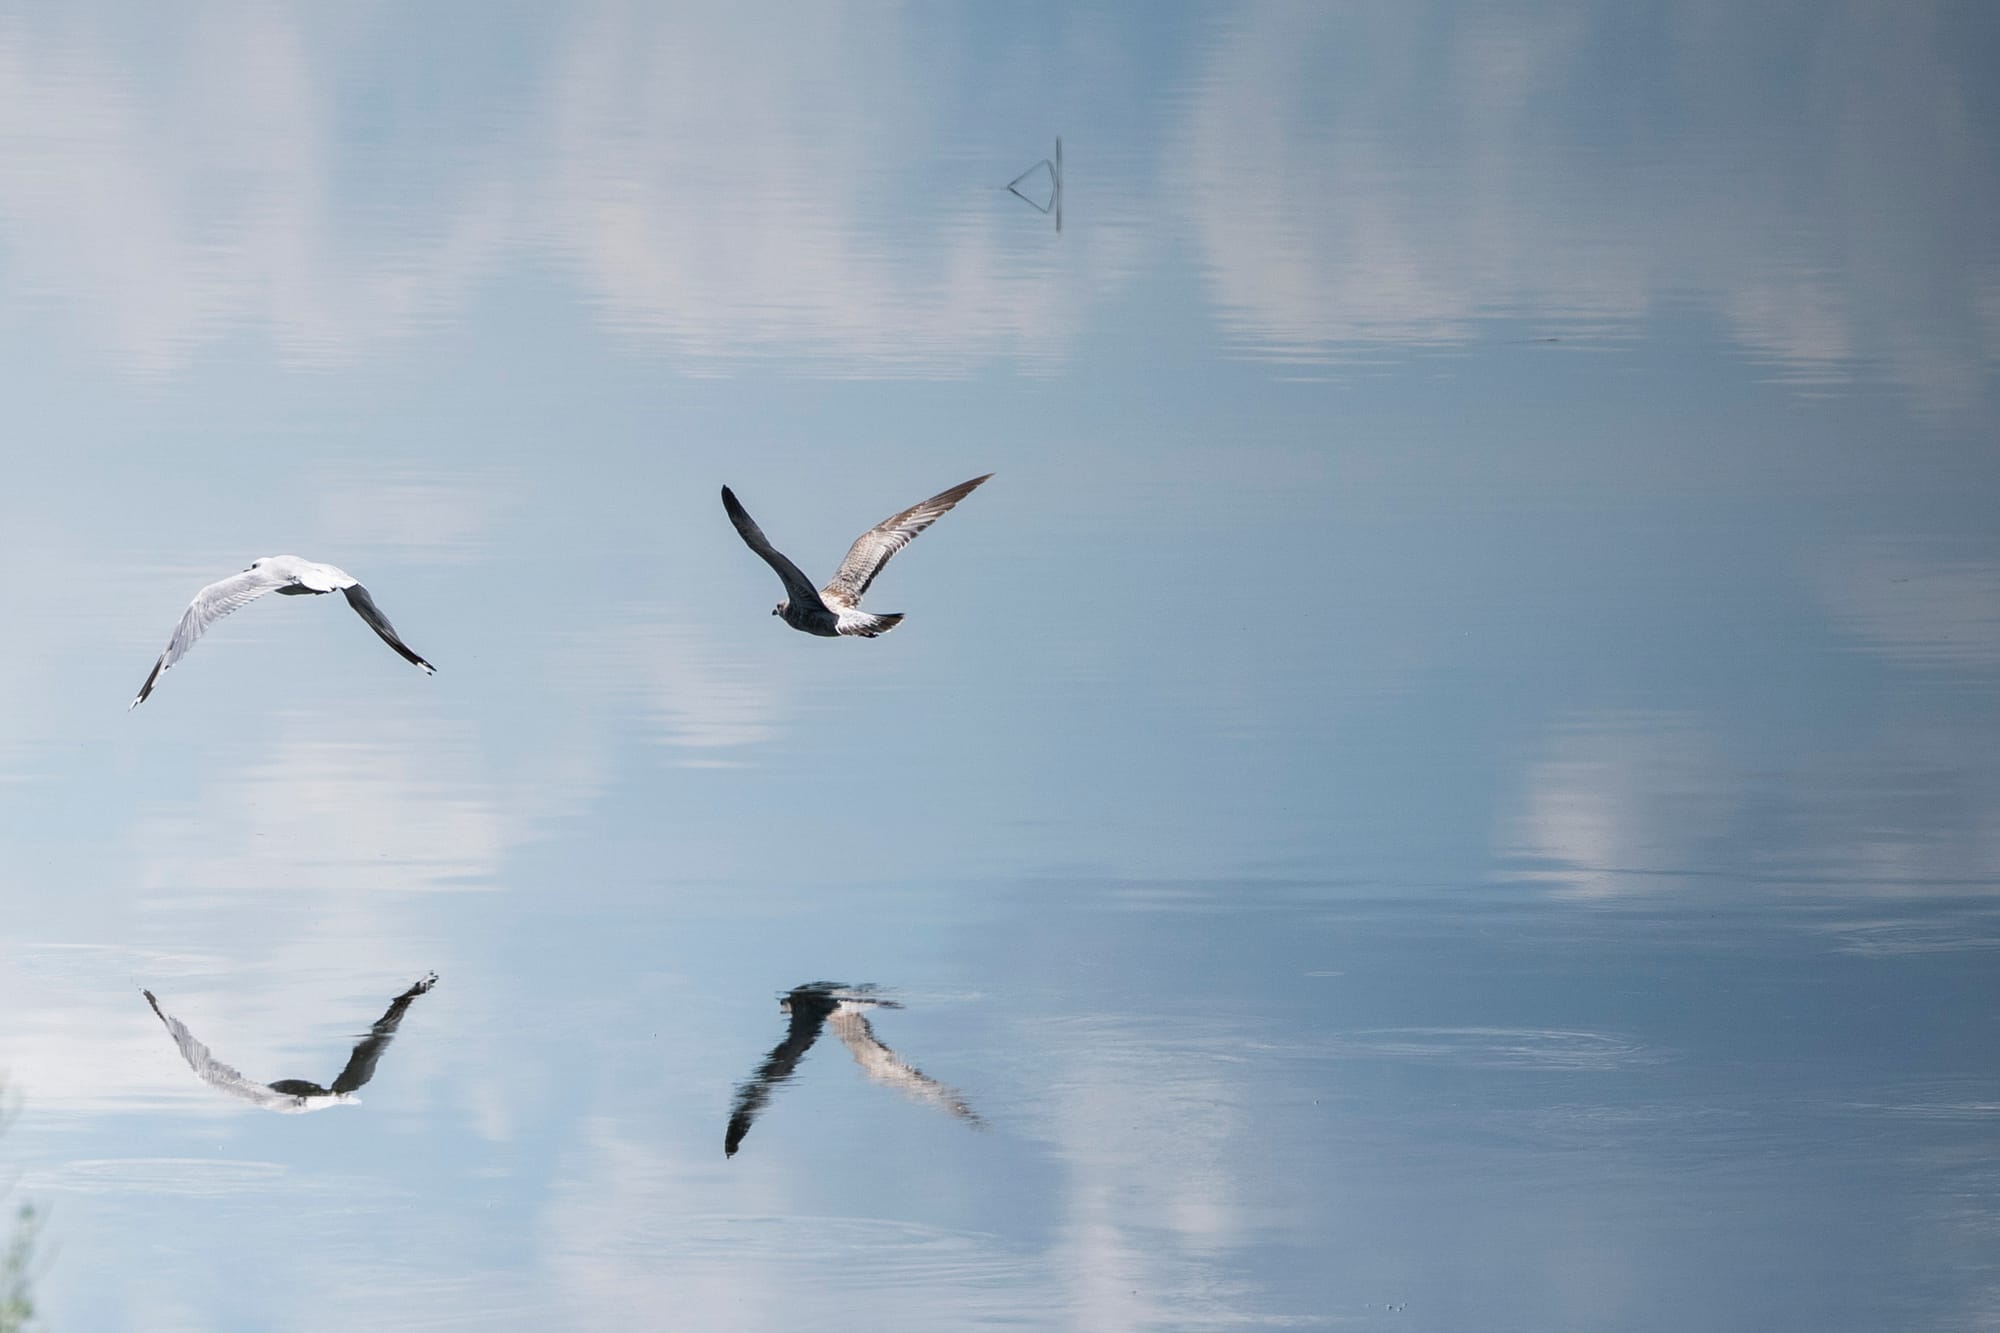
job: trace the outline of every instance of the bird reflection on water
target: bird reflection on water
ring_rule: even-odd
[[[203,1081],[225,1093],[279,1113],[305,1113],[335,1105],[360,1103],[354,1092],[371,1080],[381,1057],[394,1036],[410,1004],[433,987],[438,977],[432,972],[400,994],[354,1048],[346,1064],[329,1088],[304,1080],[286,1079],[267,1084],[257,1083],[218,1059],[178,1020],[164,1012],[152,991],[142,992],[175,1041],[184,1059]]]
[[[869,1079],[895,1088],[915,1100],[933,1105],[977,1127],[983,1124],[961,1094],[909,1065],[876,1037],[864,1011],[870,1008],[901,1008],[900,1003],[877,996],[874,986],[849,986],[823,981],[795,987],[780,1003],[789,1018],[787,1033],[750,1078],[740,1085],[725,1136],[725,1155],[733,1157],[756,1117],[763,1111],[776,1087],[791,1078],[804,1054],[813,1046],[823,1027],[830,1026]]]

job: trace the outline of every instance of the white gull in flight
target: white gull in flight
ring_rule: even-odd
[[[404,644],[366,590],[356,579],[334,566],[287,555],[261,557],[243,571],[204,587],[187,607],[168,644],[128,709],[146,700],[165,671],[173,667],[214,622],[256,598],[272,592],[288,595],[313,595],[341,591],[352,608],[393,650],[431,675],[436,668]]]
[[[858,604],[875,577],[891,557],[993,474],[985,474],[942,492],[877,524],[854,542],[833,578],[818,591],[792,561],[776,550],[727,486],[720,491],[725,509],[744,542],[779,574],[789,596],[772,611],[794,629],[827,638],[845,635],[874,637],[896,627],[903,613],[875,614],[861,612]]]

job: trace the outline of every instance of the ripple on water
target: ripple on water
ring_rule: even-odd
[[[1584,1030],[1539,1028],[1446,1027],[1411,1027],[1352,1031],[1335,1037],[1333,1055],[1348,1058],[1369,1058],[1432,1063],[1482,1069],[1553,1070],[1606,1070],[1651,1062],[1659,1057],[1635,1041],[1611,1034]]]
[[[289,1173],[281,1163],[262,1161],[219,1161],[206,1158],[135,1158],[85,1159],[68,1162],[45,1172],[32,1173],[23,1183],[24,1189],[98,1194],[130,1191],[187,1196],[219,1196],[235,1194],[273,1185]]]

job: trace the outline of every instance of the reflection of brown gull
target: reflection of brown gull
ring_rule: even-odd
[[[833,983],[823,982],[797,987],[781,1001],[781,1010],[790,1016],[786,1037],[770,1053],[751,1077],[740,1086],[725,1137],[725,1156],[733,1156],[757,1115],[763,1110],[776,1086],[789,1079],[807,1050],[814,1044],[824,1023],[839,1003],[833,993],[838,987]]]
[[[274,591],[282,595],[314,595],[341,591],[352,608],[384,642],[411,663],[434,675],[435,668],[404,644],[363,585],[337,567],[288,555],[258,558],[248,569],[202,588],[185,611],[170,640],[130,707],[134,708],[151,694],[161,676],[181,659],[211,624],[247,603]]]
[[[802,1057],[817,1039],[822,1027],[830,1024],[869,1079],[895,1087],[917,1100],[937,1106],[978,1127],[982,1123],[958,1093],[905,1063],[876,1038],[862,1011],[870,1007],[899,1008],[897,1002],[876,998],[870,986],[845,987],[833,982],[818,982],[794,988],[780,1003],[790,1020],[785,1038],[769,1053],[756,1072],[740,1086],[725,1136],[725,1156],[733,1156],[777,1086],[793,1076]]]
[[[771,611],[794,629],[824,637],[847,635],[873,637],[893,629],[903,617],[903,613],[875,614],[860,612],[859,602],[886,561],[992,475],[986,474],[948,489],[881,522],[856,539],[833,578],[818,591],[798,567],[774,547],[727,486],[720,492],[727,513],[745,543],[778,573],[788,596]]]
[[[935,1080],[900,1059],[895,1052],[876,1037],[864,1013],[865,1008],[885,1002],[843,998],[828,1023],[869,1079],[896,1089],[916,1101],[938,1107],[977,1126],[983,1123],[956,1090]]]
[[[150,990],[142,992],[171,1035],[185,1060],[202,1080],[221,1091],[277,1112],[302,1113],[342,1104],[359,1104],[354,1092],[369,1082],[412,1000],[430,990],[438,978],[432,972],[391,1001],[390,1007],[354,1048],[346,1064],[329,1089],[305,1080],[283,1079],[267,1085],[258,1083],[218,1060],[180,1021],[165,1013]]]

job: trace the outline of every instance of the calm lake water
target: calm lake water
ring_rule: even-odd
[[[0,618],[1,1186],[41,1219],[22,1278],[48,1330],[1382,1327],[1391,1330],[2000,1329],[2000,65],[2000,9],[1978,4],[852,6],[29,6],[0,15]],[[879,640],[808,638],[769,617],[783,590],[722,513],[725,482],[807,572],[823,576],[868,523],[982,472],[996,475],[886,569],[867,604],[909,619]],[[334,598],[269,598],[218,624],[136,712],[125,706],[198,587],[285,551],[356,573],[437,677],[399,662]],[[199,1080],[142,992],[249,1081],[369,1079],[356,1105],[278,1116]]]

